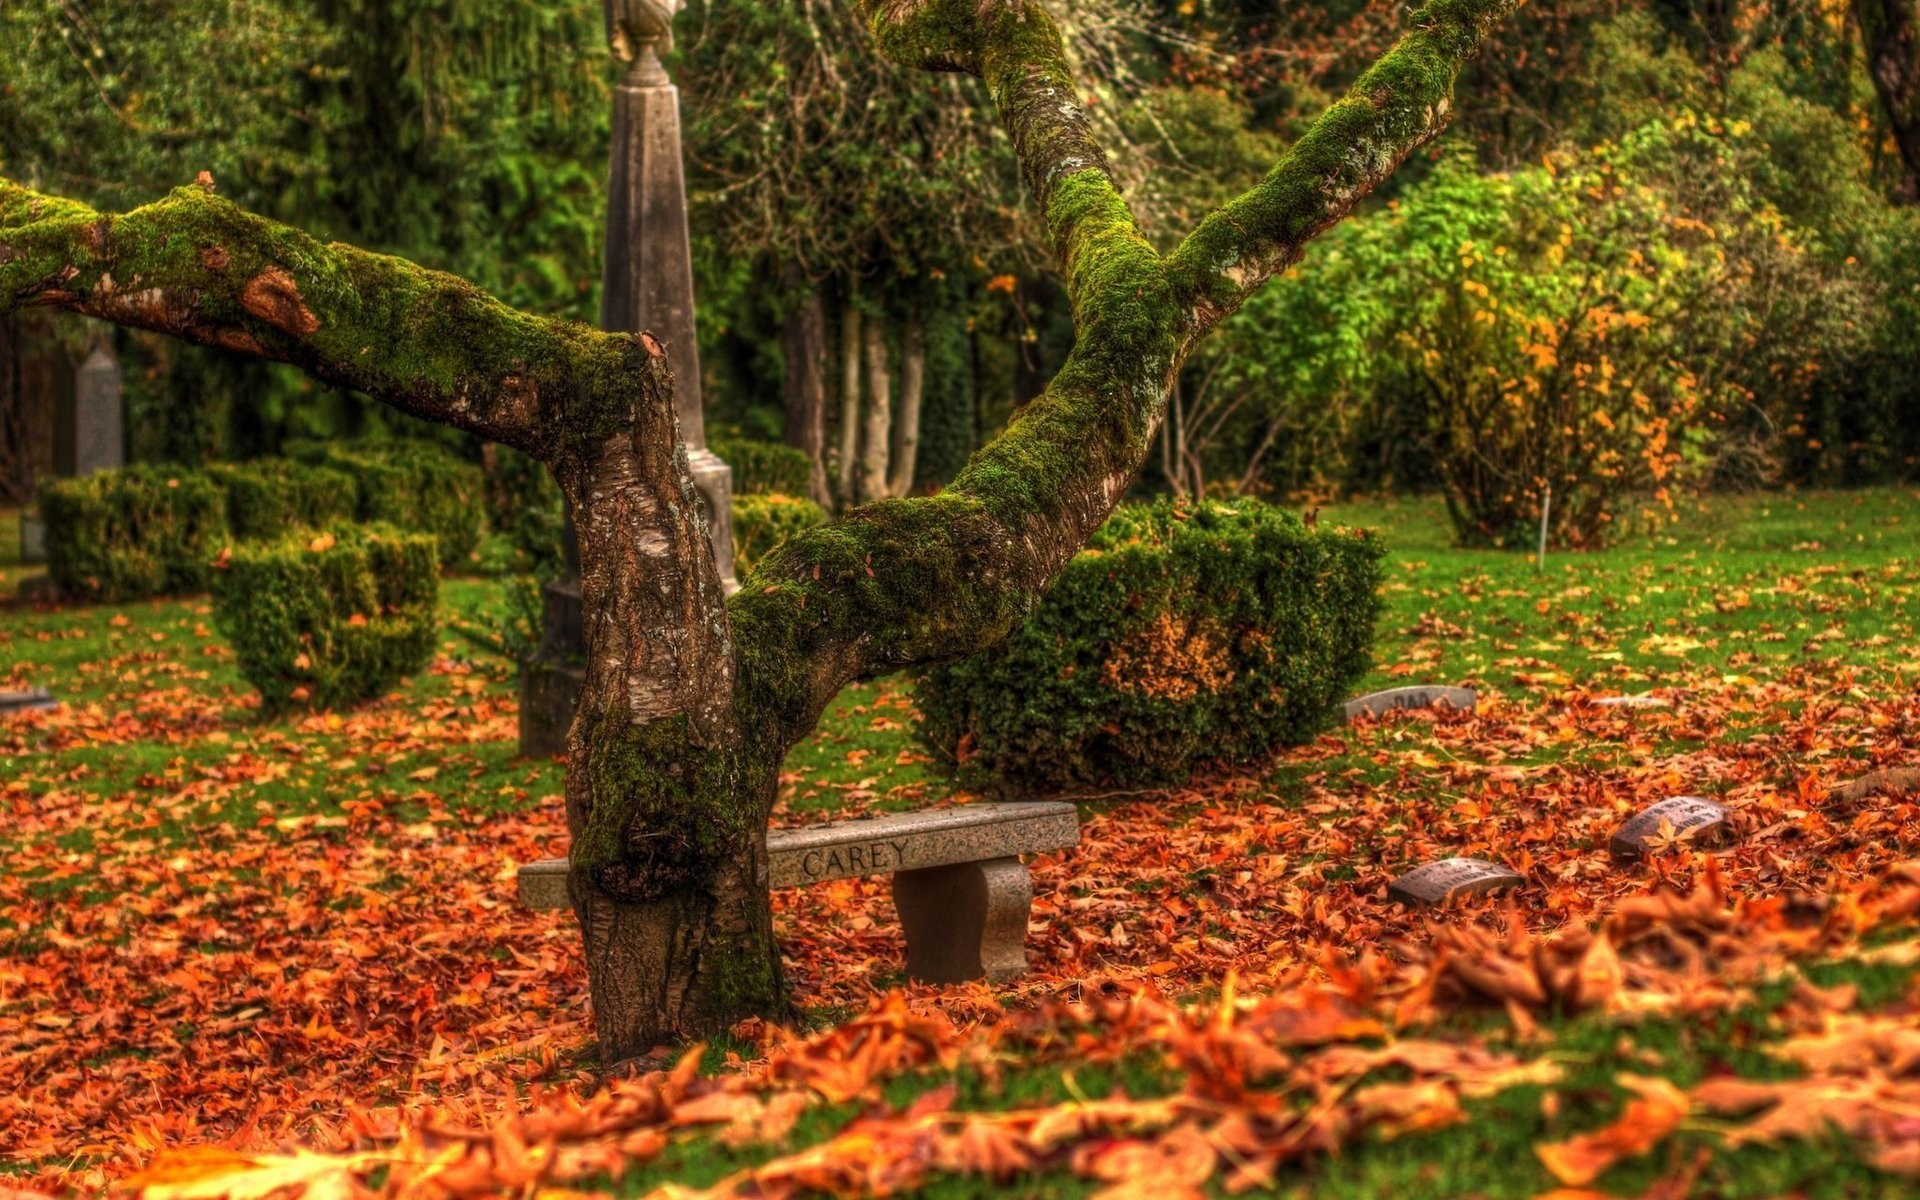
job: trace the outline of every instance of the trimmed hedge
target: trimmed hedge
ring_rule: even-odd
[[[236,546],[219,576],[215,590],[215,623],[235,650],[241,673],[262,695],[268,709],[281,709],[297,702],[329,707],[376,698],[429,662],[434,645],[440,558],[433,535],[379,526],[340,526],[323,533],[300,531],[274,541]]]
[[[288,454],[305,463],[332,468],[351,476],[355,489],[355,515],[360,521],[388,523],[400,528],[431,533],[436,537],[442,566],[465,565],[480,541],[485,503],[482,471],[436,444],[423,441],[402,441],[345,443],[301,442],[288,445]]]
[[[710,449],[732,468],[732,492],[737,497],[748,495],[777,495],[802,498],[808,494],[811,474],[811,461],[805,451],[779,443],[746,439],[716,437],[710,440]]]
[[[228,527],[233,537],[245,541],[274,540],[298,529],[325,528],[354,518],[358,497],[353,478],[340,470],[283,459],[263,459],[235,464],[214,464],[205,471],[225,492]]]
[[[203,473],[140,466],[47,482],[40,490],[39,506],[46,528],[49,573],[62,594],[104,602],[132,600],[177,591],[198,591],[207,587],[213,558],[228,538],[227,505],[219,486]]]
[[[765,554],[788,538],[801,531],[824,523],[828,516],[819,505],[809,499],[785,495],[752,493],[734,497],[732,515],[732,539],[736,577],[744,577]]]
[[[1297,515],[1252,499],[1181,507],[1170,501],[1120,508],[1066,569],[1027,622],[1004,643],[983,654],[919,673],[920,736],[975,780],[1013,793],[1175,785],[1204,763],[1246,764],[1310,739],[1333,721],[1352,684],[1368,671],[1384,547],[1365,531],[1310,530]]]

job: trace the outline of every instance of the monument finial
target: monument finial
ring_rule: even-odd
[[[642,61],[654,56],[657,66],[657,55],[672,53],[672,19],[684,6],[684,0],[605,0],[609,42],[616,57],[627,62]]]

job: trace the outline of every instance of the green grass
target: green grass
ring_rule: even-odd
[[[1713,499],[1670,528],[1602,552],[1550,555],[1543,570],[1526,554],[1455,549],[1434,500],[1337,505],[1320,520],[1378,528],[1391,549],[1376,667],[1365,688],[1411,682],[1469,683],[1501,693],[1632,692],[1715,677],[1779,678],[1801,666],[1904,693],[1920,676],[1913,596],[1920,579],[1920,494],[1882,489]],[[32,778],[36,792],[58,785],[93,800],[166,791],[238,754],[286,764],[285,772],[239,785],[206,807],[165,812],[142,836],[184,844],[213,821],[251,824],[339,817],[374,789],[407,794],[397,812],[414,821],[436,807],[479,815],[525,808],[561,790],[559,765],[515,758],[510,741],[422,749],[356,735],[350,723],[296,714],[262,720],[216,632],[204,596],[92,608],[0,608],[0,688],[49,686],[67,702],[148,716],[148,736],[112,745],[0,749],[0,779]],[[1569,1064],[1554,1117],[1535,1088],[1479,1104],[1469,1124],[1435,1134],[1367,1143],[1284,1176],[1281,1192],[1303,1196],[1456,1195],[1533,1196],[1550,1186],[1531,1145],[1605,1123],[1621,1102],[1613,1077],[1656,1054],[1680,1083],[1717,1068],[1759,1074],[1782,1069],[1754,1048],[1755,1034],[1784,995],[1775,990],[1740,1012],[1693,1022],[1650,1022],[1628,1029],[1594,1019],[1554,1023],[1554,1048]],[[846,689],[787,762],[782,821],[930,803],[947,795],[946,770],[913,737],[912,689],[898,677]],[[888,1106],[951,1081],[959,1108],[1000,1108],[1122,1089],[1133,1095],[1163,1095],[1179,1086],[1163,1062],[1129,1061],[1112,1068],[1029,1062],[998,1079],[928,1073],[887,1085]],[[1906,1193],[1829,1143],[1749,1148],[1714,1156],[1696,1192],[1715,1195],[1893,1196]],[[386,710],[504,700],[514,689],[512,662],[449,629],[441,653],[460,670],[416,676]],[[771,1154],[697,1138],[618,1182],[628,1194],[669,1179],[697,1186]],[[449,579],[441,594],[449,619],[484,634],[507,621],[513,608],[500,578]],[[1860,981],[1866,1005],[1884,1005],[1915,991],[1911,971],[1840,964],[1814,971],[1818,982]],[[1081,1194],[1086,1182],[1052,1175],[1001,1186],[978,1179],[936,1179],[927,1195]],[[1707,1141],[1691,1132],[1648,1162],[1623,1165],[1600,1181],[1608,1190],[1633,1195]],[[1511,762],[1614,761],[1650,748],[1600,740],[1538,747]],[[794,1146],[831,1137],[861,1110],[844,1106],[808,1112],[794,1132]],[[1311,767],[1385,780],[1399,769],[1390,756],[1355,753]],[[17,585],[18,514],[0,510],[0,584]],[[37,885],[107,904],[113,895],[75,878]],[[1719,738],[1742,740],[1764,730],[1763,718],[1729,717]],[[93,834],[83,827],[59,839],[59,852],[88,852]],[[1283,796],[1289,792],[1289,768],[1272,782]],[[9,856],[35,851],[0,840]]]
[[[1920,642],[1914,638],[1916,584],[1920,584],[1920,494],[1896,488],[1859,491],[1717,497],[1682,514],[1678,524],[1596,553],[1549,553],[1543,570],[1528,553],[1462,550],[1451,545],[1440,504],[1431,499],[1333,506],[1321,520],[1376,528],[1389,545],[1384,617],[1371,687],[1417,680],[1510,687],[1539,678],[1623,693],[1678,684],[1701,671],[1754,676],[1813,661],[1908,677],[1920,672]]]
[[[1920,575],[1920,495],[1904,490],[1715,498],[1670,529],[1601,552],[1550,555],[1543,572],[1529,555],[1453,548],[1437,500],[1419,499],[1331,507],[1320,519],[1377,528],[1391,549],[1375,670],[1362,689],[1412,682],[1468,683],[1497,691],[1588,689],[1628,694],[1712,675],[1768,677],[1802,664],[1852,668],[1863,681],[1905,689],[1920,675],[1913,597]],[[209,737],[59,753],[51,765],[80,772],[75,784],[94,795],[113,795],[172,755],[196,761],[286,738],[301,742],[300,761],[290,776],[236,796],[237,812],[334,813],[344,794],[332,765],[348,744],[342,735],[299,731],[299,716],[261,721],[217,632],[205,596],[86,608],[0,610],[0,687],[49,686],[68,702],[126,706],[171,690],[211,706]],[[946,795],[948,768],[914,737],[911,687],[897,677],[850,687],[830,706],[814,736],[794,748],[786,764],[785,815],[797,820],[859,808],[902,810]],[[487,697],[503,698],[513,691],[512,662],[458,631],[498,632],[513,612],[508,586],[499,578],[455,578],[443,584],[444,656],[469,662]],[[452,806],[484,813],[560,791],[557,765],[518,762],[502,747],[465,752],[424,789]],[[401,704],[450,698],[456,677],[427,674],[408,681]],[[0,512],[0,568],[17,574],[17,513]],[[429,762],[402,757],[361,768],[393,779]],[[1545,746],[1520,763],[1559,760],[1577,749]],[[29,764],[0,754],[0,772],[19,772]],[[1751,736],[1759,727],[1735,724],[1728,736]],[[1355,763],[1362,771],[1391,772],[1390,764]],[[1272,782],[1284,794],[1290,785],[1285,770]]]

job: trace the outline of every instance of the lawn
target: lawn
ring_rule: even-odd
[[[1718,498],[1610,551],[1548,557],[1454,549],[1432,501],[1336,506],[1319,519],[1378,528],[1391,546],[1374,685],[1465,682],[1482,690],[1479,711],[1340,728],[1255,770],[1221,771],[1169,792],[1087,800],[1081,847],[1034,860],[1033,974],[1009,989],[907,987],[884,879],[775,894],[800,1014],[793,1034],[746,1027],[704,1051],[697,1079],[666,1075],[589,1135],[556,1120],[536,1089],[593,1091],[583,972],[569,915],[521,911],[511,897],[514,864],[565,849],[558,765],[515,757],[512,664],[454,628],[488,629],[506,608],[498,580],[455,579],[442,589],[451,628],[433,669],[366,709],[262,719],[199,598],[108,607],[0,610],[0,688],[51,687],[67,707],[0,723],[0,843],[14,867],[0,889],[0,1157],[34,1187],[97,1189],[173,1145],[217,1142],[257,1152],[292,1142],[385,1160],[331,1159],[360,1179],[405,1175],[406,1154],[454,1154],[503,1191],[514,1169],[635,1194],[666,1182],[862,1190],[903,1183],[937,1194],[1076,1193],[1142,1179],[1167,1196],[1264,1183],[1304,1196],[1542,1194],[1593,1146],[1535,1154],[1621,1118],[1622,1163],[1596,1177],[1608,1194],[1904,1195],[1898,1140],[1920,1141],[1914,1024],[1920,895],[1920,809],[1902,797],[1840,802],[1829,789],[1871,766],[1918,763],[1920,645],[1909,606],[1920,583],[1920,495],[1879,491]],[[778,823],[948,801],[945,767],[914,739],[911,685],[892,678],[849,689],[786,764]],[[1733,844],[1619,864],[1602,847],[1613,824],[1643,804],[1673,794],[1711,794],[1735,809]],[[1528,876],[1525,889],[1430,920],[1385,902],[1384,883],[1407,866],[1452,853],[1495,856]],[[0,513],[0,585],[18,582],[13,514]],[[1810,1097],[1847,1132],[1806,1117],[1742,1135]],[[1728,1080],[1779,1091],[1721,1111]],[[1590,698],[1644,692],[1661,707],[1602,709]],[[473,1143],[420,1132],[430,1127],[495,1128]],[[542,1131],[571,1157],[528,1158]]]

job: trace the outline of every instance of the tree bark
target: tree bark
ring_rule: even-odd
[[[1861,28],[1867,65],[1894,136],[1903,166],[1903,181],[1899,190],[1902,201],[1920,204],[1920,3],[1915,0],[1855,0],[1855,12]]]
[[[645,1053],[669,1031],[695,1033],[723,1029],[746,1014],[784,1015],[784,989],[766,885],[765,831],[779,763],[766,739],[745,736],[735,701],[735,665],[724,595],[710,543],[705,505],[678,440],[671,390],[663,385],[601,444],[558,456],[556,472],[575,515],[588,658],[584,685],[568,740],[567,813],[573,837],[569,888],[584,937],[602,1063],[613,1064]]]
[[[903,498],[912,492],[916,474],[927,360],[925,329],[921,316],[916,311],[906,319],[902,335],[899,408],[894,424],[888,494]]]
[[[891,445],[892,397],[891,369],[887,324],[877,319],[869,319],[865,324],[862,341],[867,390],[862,422],[857,494],[861,503],[888,498],[888,463]]]
[[[0,505],[24,506],[32,501],[40,475],[51,467],[53,369],[46,351],[35,353],[35,332],[45,334],[41,321],[30,322],[21,314],[0,315]]]
[[[938,496],[875,502],[789,539],[763,559],[752,586],[725,600],[677,424],[663,346],[649,334],[610,334],[512,311],[470,284],[396,259],[320,242],[217,200],[208,181],[118,217],[0,180],[0,313],[46,305],[296,365],[314,377],[525,452],[547,464],[571,504],[578,536],[589,667],[569,741],[566,808],[574,838],[569,889],[584,932],[602,1062],[615,1063],[673,1038],[784,1010],[786,999],[769,912],[764,833],[781,759],[847,682],[988,647],[1011,631],[1124,494],[1151,450],[1174,378],[1196,341],[1446,124],[1460,67],[1517,0],[1436,0],[1409,16],[1411,31],[1297,142],[1258,185],[1204,220],[1169,257],[1147,242],[1109,174],[1077,91],[1059,31],[1038,0],[856,0],[883,53],[904,66],[978,74],[998,108],[1055,247],[1077,336],[1061,372]],[[877,384],[868,444],[886,455],[885,326],[864,329],[850,305],[843,329],[843,472],[854,464],[862,345]],[[864,480],[876,493],[886,485],[884,468]]]
[[[805,290],[804,298],[786,317],[783,327],[785,442],[807,453],[810,461],[808,496],[825,509],[833,504],[825,466],[825,436],[827,393],[826,364],[826,327],[824,303],[818,289],[807,283],[797,270],[789,270],[789,283]]]
[[[838,437],[838,458],[836,477],[836,490],[840,506],[850,506],[855,502],[854,483],[859,444],[862,382],[861,359],[862,333],[862,314],[856,302],[850,298],[843,310],[840,331],[840,370],[841,392]]]

